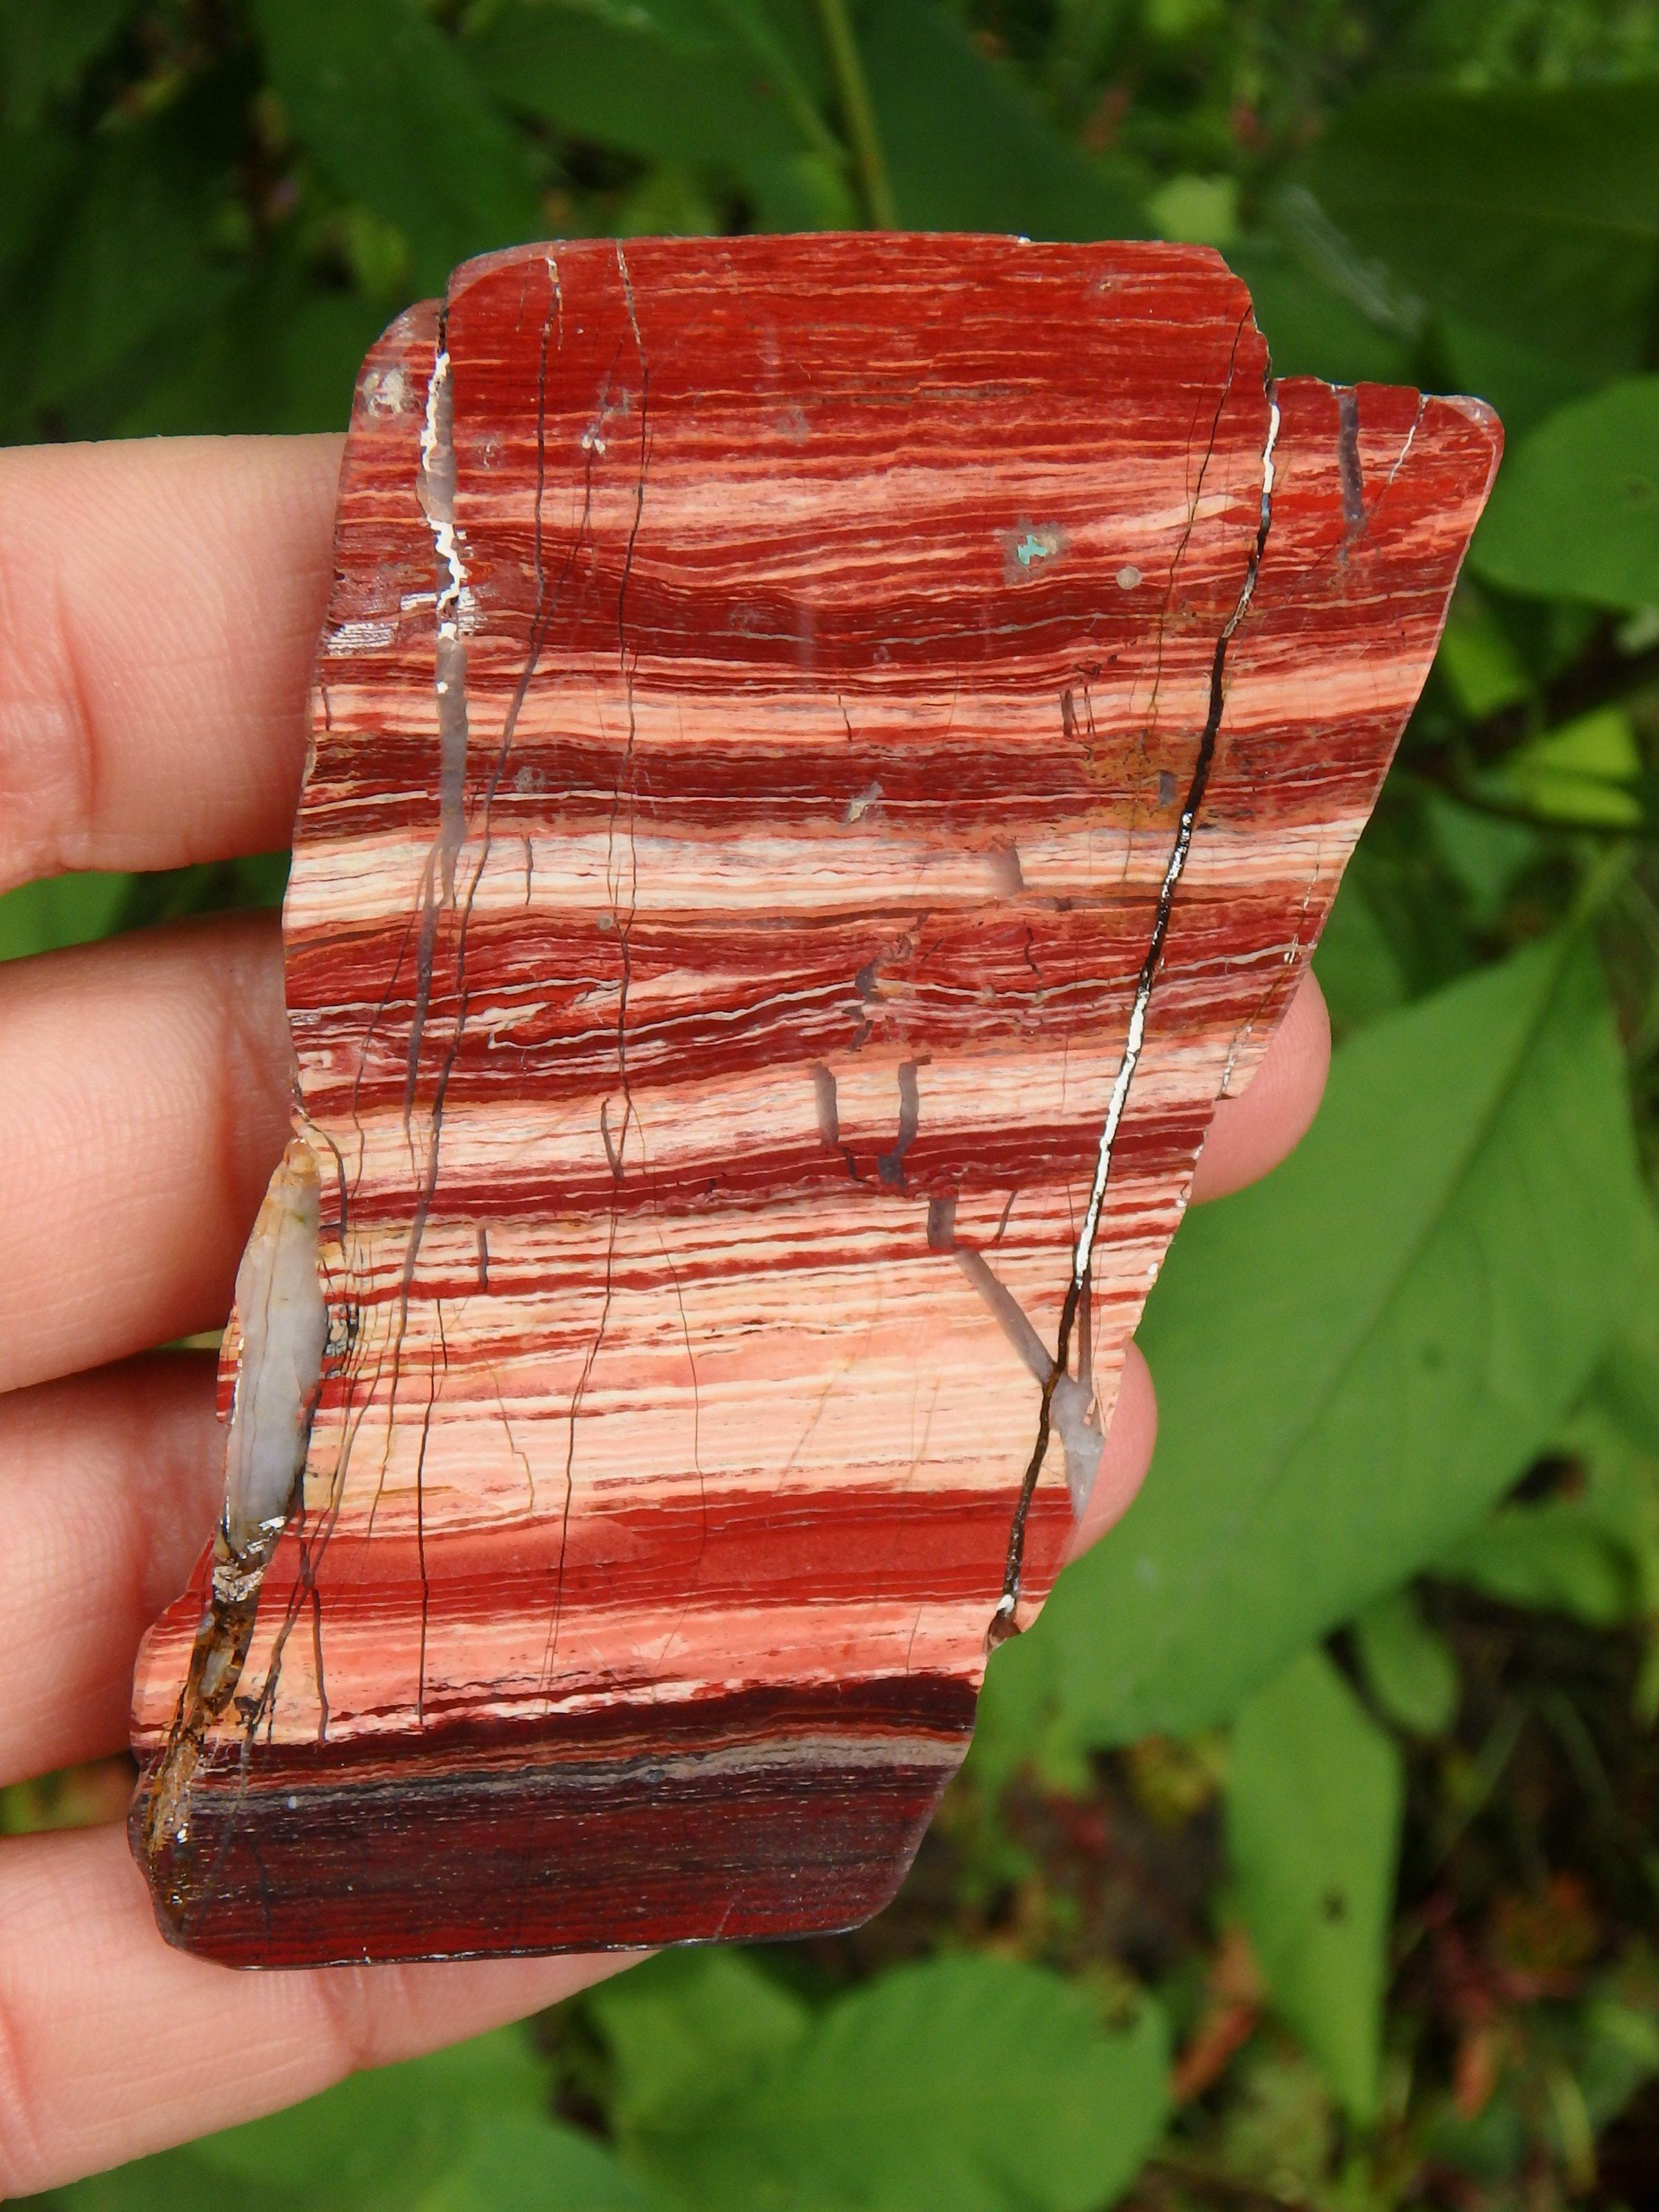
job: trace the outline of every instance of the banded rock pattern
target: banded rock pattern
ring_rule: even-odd
[[[1179,1214],[1215,1099],[1258,1055],[1310,951],[1424,675],[1497,457],[1496,423],[1474,403],[1273,380],[1243,287],[1206,251],[902,236],[548,245],[475,262],[392,328],[364,368],[342,483],[337,560],[284,930],[299,1088],[289,1217],[319,1216],[329,1334],[319,1392],[289,1388],[298,1481],[280,1512],[237,1519],[145,1644],[137,1685],[135,1837],[172,1940],[239,1964],[294,1964],[776,1935],[852,1923],[890,1896],[967,1740],[988,1650],[1039,1609],[1093,1474],[1126,1346]]]

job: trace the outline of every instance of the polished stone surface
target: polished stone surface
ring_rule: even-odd
[[[1425,671],[1498,448],[1495,421],[1475,402],[1273,380],[1243,286],[1203,249],[901,236],[546,245],[469,264],[380,342],[358,387],[285,930],[302,1145],[317,1167],[328,1334],[300,1493],[263,1557],[221,1543],[145,1644],[137,1686],[135,1838],[173,1940],[237,1964],[291,1964],[776,1935],[848,1925],[890,1897],[967,1741],[988,1650],[1036,1617],[1093,1476],[1126,1346],[1180,1212],[1215,1100],[1250,1072],[1306,961]],[[240,1435],[232,1457],[281,1464],[280,1440]],[[303,1433],[314,1375],[277,1396]]]

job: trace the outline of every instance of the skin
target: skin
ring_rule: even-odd
[[[183,1587],[216,1517],[223,1477],[211,1358],[149,1349],[223,1321],[242,1244],[285,1135],[288,1044],[275,917],[211,919],[0,966],[0,1785],[120,1748],[134,1654],[147,1624]],[[157,869],[269,849],[288,840],[304,759],[307,685],[327,588],[338,440],[179,440],[0,453],[0,889],[68,869]],[[312,2095],[355,2069],[413,2056],[550,2004],[617,1968],[616,1960],[564,1959],[240,1974],[170,1950],[118,1826],[0,1841],[0,2195],[27,2194]],[[1214,1198],[1263,1174],[1292,1148],[1315,1113],[1328,1066],[1328,1024],[1316,983],[1305,981],[1249,1086],[1218,1108],[1194,1194]],[[1078,1548],[1095,1540],[1129,1504],[1150,1462],[1157,1415],[1146,1364],[1132,1353]]]

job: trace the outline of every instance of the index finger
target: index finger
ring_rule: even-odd
[[[167,439],[94,446],[31,447],[0,452],[0,889],[70,869],[162,869],[270,848],[289,842],[304,758],[307,692],[327,593],[340,439],[317,437]]]

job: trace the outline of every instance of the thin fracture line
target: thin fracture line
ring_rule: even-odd
[[[1239,598],[1220,634],[1212,669],[1209,708],[1195,768],[1162,881],[1153,929],[1138,981],[1124,1052],[1111,1093],[1102,1133],[1089,1204],[1075,1250],[1073,1280],[1079,1288],[1088,1275],[1109,1177],[1114,1146],[1143,1048],[1150,1001],[1167,934],[1176,891],[1184,872],[1212,761],[1223,703],[1221,680],[1226,648],[1250,604],[1269,524],[1280,411],[1275,397],[1271,400],[1267,437],[1264,448],[1261,520]]]
[[[1270,382],[1268,428],[1262,455],[1262,487],[1258,528],[1237,600],[1218,635],[1212,663],[1207,712],[1193,773],[1162,880],[1153,926],[1139,976],[1124,1048],[1103,1123],[1088,1206],[1075,1248],[1072,1273],[1062,1307],[1054,1359],[1042,1387],[1036,1440],[1011,1522],[1003,1587],[991,1620],[987,1642],[993,1647],[1015,1630],[1028,1516],[1052,1431],[1054,1395],[1060,1378],[1068,1372],[1072,1335],[1091,1278],[1093,1255],[1109,1184],[1115,1145],[1142,1053],[1152,994],[1158,978],[1176,892],[1189,855],[1195,824],[1206,790],[1224,704],[1224,672],[1228,647],[1251,602],[1270,526],[1280,409]]]

